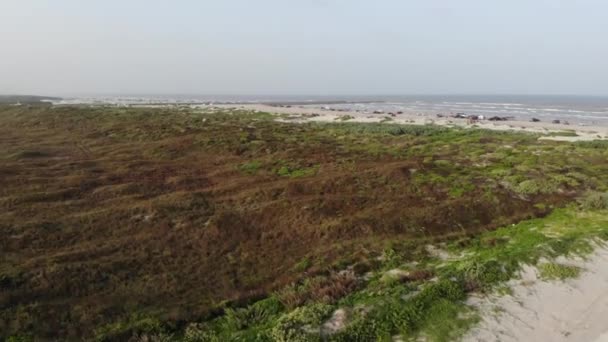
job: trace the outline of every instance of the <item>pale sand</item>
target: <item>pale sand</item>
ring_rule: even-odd
[[[512,294],[503,296],[493,295],[485,297],[472,298],[469,303],[480,308],[483,317],[481,323],[467,334],[463,341],[548,341],[557,342],[564,341],[599,342],[608,341],[608,268],[608,248],[599,248],[586,260],[558,260],[563,263],[582,267],[585,271],[577,278],[564,281],[543,281],[538,279],[536,268],[526,267],[520,279],[511,281]]]
[[[288,115],[292,118],[286,118],[282,120],[301,122],[305,121],[328,122],[340,122],[340,118],[346,116],[353,117],[346,122],[379,122],[387,118],[391,119],[390,123],[423,125],[428,124],[434,124],[446,126],[474,127],[467,123],[467,119],[443,118],[437,118],[433,113],[419,113],[407,112],[392,117],[387,114],[375,114],[350,111],[344,111],[340,112],[302,106],[282,107],[259,104],[245,104],[243,105],[215,105],[215,107],[223,108],[240,109]],[[574,141],[608,139],[608,127],[600,126],[586,126],[555,124],[547,122],[503,121],[499,122],[484,120],[474,123],[478,128],[506,131],[523,131],[543,134],[571,130],[575,131],[578,135],[573,137],[565,136],[552,137],[548,136],[539,138],[547,140]],[[319,115],[312,117],[301,117],[301,115],[310,116],[314,114]]]

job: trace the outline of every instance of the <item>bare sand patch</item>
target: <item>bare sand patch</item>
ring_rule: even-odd
[[[473,297],[469,302],[480,309],[482,316],[482,322],[465,336],[464,341],[554,341],[608,341],[608,319],[605,314],[608,310],[608,249],[604,247],[598,249],[585,260],[580,259],[559,261],[583,268],[583,272],[578,278],[563,280],[546,281],[540,279],[536,268],[530,267],[523,268],[521,279],[510,281],[512,293],[504,296],[494,295],[483,297]]]

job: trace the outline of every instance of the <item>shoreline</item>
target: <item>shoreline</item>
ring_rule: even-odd
[[[580,141],[603,140],[608,139],[608,127],[602,126],[587,126],[558,124],[546,122],[532,122],[517,120],[499,121],[479,120],[470,125],[467,119],[463,119],[444,116],[440,118],[433,114],[422,112],[406,112],[391,115],[384,113],[376,114],[353,111],[334,111],[326,109],[297,106],[276,106],[265,104],[224,104],[212,106],[216,108],[247,110],[272,113],[278,115],[288,115],[292,118],[281,119],[285,121],[312,122],[362,122],[366,123],[381,122],[420,125],[431,124],[469,128],[473,127],[501,131],[514,131],[527,132],[548,135],[539,138],[544,140],[567,141],[571,142]],[[557,134],[552,137],[548,134]]]

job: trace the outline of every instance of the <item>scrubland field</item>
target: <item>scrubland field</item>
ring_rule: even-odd
[[[547,278],[575,277],[578,270],[552,261],[556,256],[592,251],[592,241],[608,240],[608,143],[604,141],[569,143],[537,140],[540,135],[430,126],[410,126],[387,123],[284,123],[269,114],[243,111],[178,108],[130,108],[31,105],[0,107],[0,337],[13,341],[41,340],[156,341],[402,341],[423,337],[435,342],[456,339],[480,319],[475,309],[464,302],[471,293],[508,292],[503,283],[515,276],[522,264],[537,264]]]

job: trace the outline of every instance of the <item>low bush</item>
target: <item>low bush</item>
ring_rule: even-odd
[[[271,332],[271,336],[275,342],[312,342],[321,340],[320,331],[319,327],[323,319],[327,318],[332,311],[332,307],[325,304],[315,304],[307,306],[300,307],[285,315],[279,318]]]
[[[316,302],[327,303],[333,303],[355,290],[357,287],[357,279],[354,272],[340,272],[333,273],[328,276],[319,276],[306,279],[302,284],[292,284],[275,293],[277,297],[284,306],[288,308],[294,308],[303,304]]]
[[[232,326],[238,330],[259,324],[277,315],[282,312],[284,308],[280,301],[275,296],[259,301],[245,308],[233,310],[231,310],[232,315],[226,314],[226,316],[232,316],[226,320],[228,325]]]
[[[555,263],[545,263],[538,266],[539,271],[541,279],[550,280],[562,280],[570,278],[575,278],[580,274],[581,270],[578,266],[566,265]]]
[[[238,168],[241,172],[252,175],[257,173],[260,169],[262,165],[263,164],[259,161],[253,161],[245,163],[244,163],[240,165],[239,166]]]
[[[582,197],[578,199],[579,206],[583,209],[588,210],[599,210],[608,209],[608,193],[594,192],[589,192]]]
[[[176,340],[174,336],[171,334],[160,333],[156,334],[143,334],[129,339],[129,342],[172,342]]]
[[[541,194],[550,194],[556,192],[558,189],[560,184],[556,181],[550,180],[543,180],[529,179],[521,182],[512,188],[517,193],[521,195],[528,196],[533,196]]]
[[[298,167],[282,166],[276,171],[277,175],[284,177],[295,178],[299,178],[303,177],[314,176],[318,172],[319,166],[305,167]]]
[[[98,341],[111,341],[130,336],[151,335],[160,334],[164,334],[164,328],[162,323],[158,319],[139,314],[133,314],[132,316],[125,320],[106,325],[97,329],[95,332],[95,339]]]

